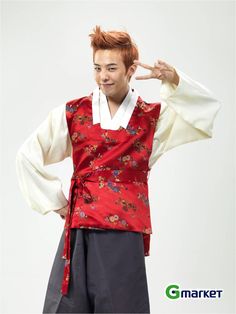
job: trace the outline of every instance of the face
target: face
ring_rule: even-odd
[[[135,72],[136,67],[135,65],[131,65],[127,72],[119,50],[114,49],[110,50],[106,49],[104,50],[97,50],[94,57],[94,75],[96,82],[106,96],[111,98],[118,99],[124,95],[128,92],[129,84],[129,79],[131,75]]]

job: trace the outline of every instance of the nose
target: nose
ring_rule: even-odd
[[[105,69],[103,70],[101,70],[99,74],[100,76],[100,80],[103,82],[105,82],[109,80],[109,75],[107,70]]]

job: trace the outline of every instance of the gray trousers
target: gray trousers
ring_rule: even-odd
[[[62,295],[60,291],[62,280],[65,260],[61,258],[64,244],[64,228],[63,230],[52,268],[49,279],[43,309],[43,313],[150,313],[149,299],[142,234],[137,232],[114,230],[107,230],[81,229],[73,228],[71,231],[71,273],[70,278],[69,291],[67,295]]]

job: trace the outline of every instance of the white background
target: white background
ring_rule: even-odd
[[[1,176],[2,180],[1,241],[1,305],[0,313],[41,313],[49,275],[64,224],[59,215],[53,213],[43,216],[28,208],[19,190],[14,165],[16,152],[22,143],[46,117],[51,109],[69,100],[87,95],[96,86],[93,77],[92,53],[88,35],[97,23],[105,30],[119,29],[129,31],[140,49],[140,60],[151,65],[159,58],[178,68],[210,89],[221,102],[223,106],[216,119],[213,131],[213,138],[183,145],[169,151],[160,158],[152,170],[149,182],[153,233],[151,240],[151,256],[145,257],[149,287],[151,313],[235,313],[235,218],[234,183],[235,85],[235,3],[231,1],[111,1],[107,2],[93,1],[5,1],[1,3],[2,29],[2,68],[3,72],[1,106]],[[170,284],[178,284],[181,289],[220,289],[224,291],[221,299],[186,299],[170,300],[165,295],[165,288]],[[160,80],[136,81],[130,81],[146,101],[159,101]],[[62,179],[64,192],[67,197],[72,170],[71,160],[67,159],[61,163],[49,166],[52,173],[57,173]],[[147,71],[141,69],[135,74],[142,74]]]

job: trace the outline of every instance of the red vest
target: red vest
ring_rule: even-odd
[[[161,103],[145,103],[139,96],[126,130],[122,126],[117,130],[102,129],[100,124],[93,125],[92,108],[92,93],[88,96],[70,101],[66,105],[66,118],[73,149],[73,165],[74,171],[71,181],[69,196],[69,211],[66,217],[65,226],[65,242],[63,256],[65,260],[65,266],[61,292],[67,295],[70,275],[70,228],[88,228],[113,229],[139,232],[143,234],[145,256],[149,255],[151,227],[150,210],[149,206],[148,191],[149,158],[151,154],[154,134],[161,107]]]

